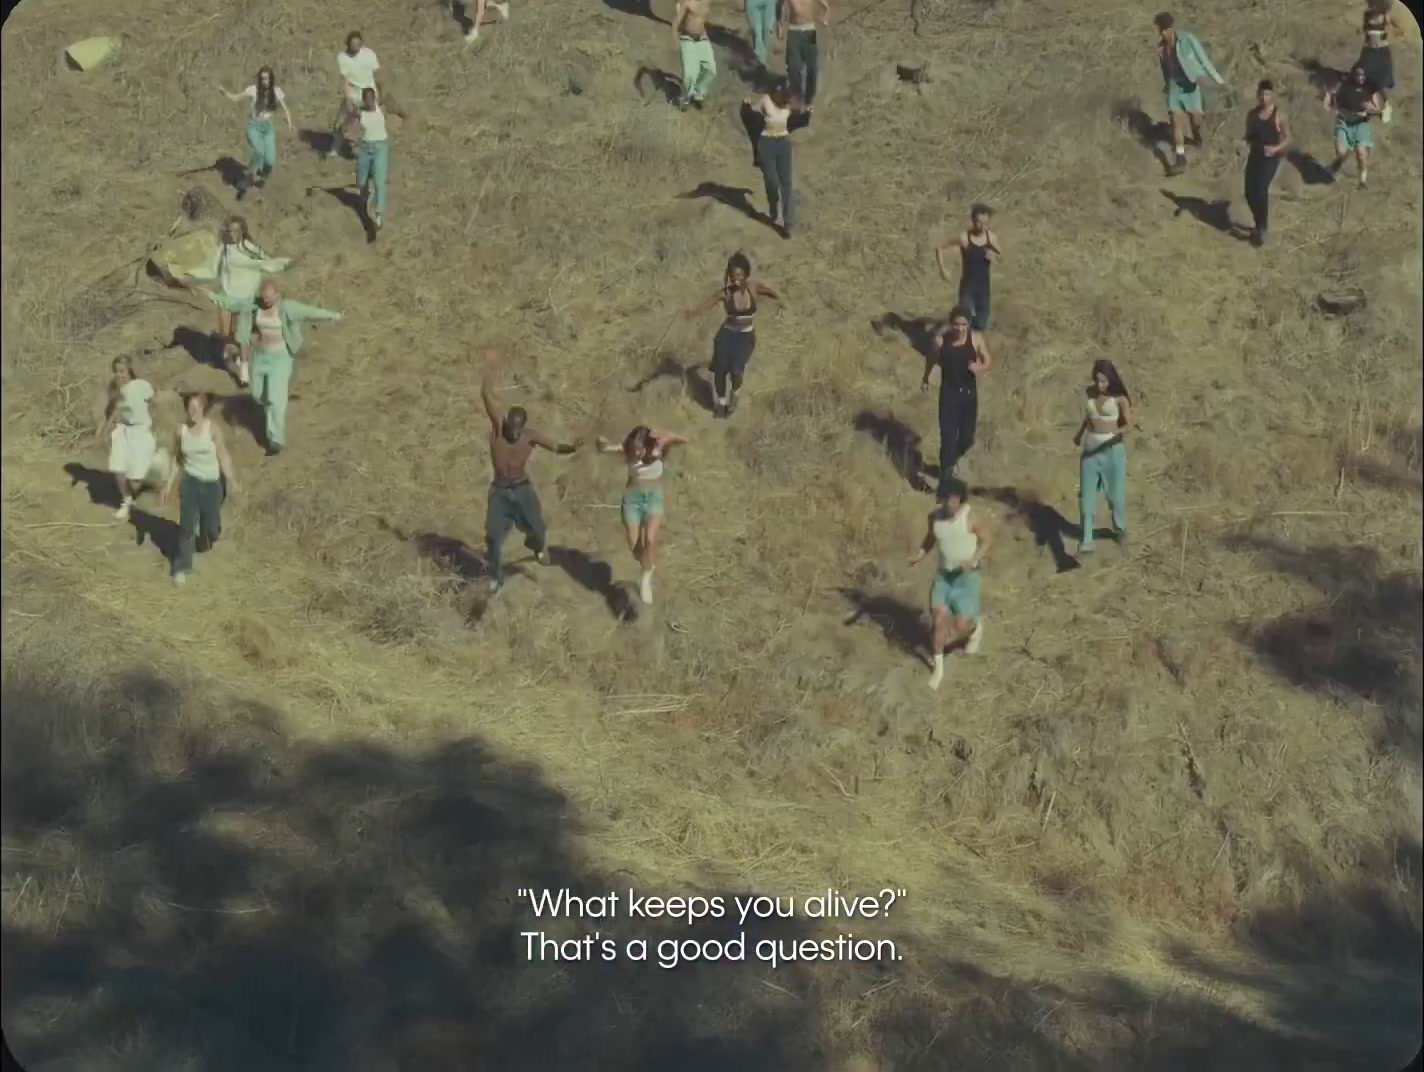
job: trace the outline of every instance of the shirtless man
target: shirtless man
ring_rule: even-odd
[[[817,86],[818,66],[817,25],[828,27],[831,13],[829,0],[782,0],[782,20],[777,29],[778,38],[785,36],[787,71],[794,95],[804,102],[807,112],[811,111]]]
[[[679,0],[671,25],[679,49],[681,68],[681,95],[678,106],[684,110],[690,107],[701,108],[716,76],[715,58],[705,25],[711,0]]]
[[[549,565],[545,526],[538,498],[527,474],[527,465],[535,446],[562,455],[573,454],[583,443],[577,439],[571,444],[558,444],[527,425],[527,412],[521,407],[512,407],[502,416],[497,412],[489,377],[498,361],[498,352],[490,349],[487,353],[487,371],[481,387],[482,401],[490,423],[490,451],[494,474],[488,500],[486,522],[487,569],[490,577],[490,592],[497,595],[504,583],[501,559],[502,544],[512,526],[525,535],[526,544],[541,565]]]

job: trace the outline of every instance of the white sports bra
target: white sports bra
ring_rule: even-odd
[[[646,462],[634,462],[629,464],[629,471],[631,478],[640,483],[650,483],[658,480],[663,476],[664,466],[662,459],[657,458]]]
[[[771,137],[785,137],[788,133],[788,127],[791,109],[778,107],[770,97],[766,96],[762,99],[760,110],[765,119],[766,123],[762,136]]]

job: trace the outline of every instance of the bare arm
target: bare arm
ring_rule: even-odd
[[[937,355],[942,348],[944,339],[944,330],[935,333],[931,341],[931,352],[925,356],[925,363],[921,386],[921,390],[928,391],[930,383],[931,375],[937,363]]]
[[[1089,429],[1090,425],[1089,418],[1084,416],[1073,438],[1073,442],[1074,446],[1080,446],[1084,436]]]
[[[481,399],[488,418],[494,431],[498,431],[501,421],[494,401],[490,378],[498,361],[498,352],[490,348],[486,354],[486,371],[481,383]]]
[[[288,124],[289,130],[294,130],[294,122],[285,102],[285,98],[279,99],[279,104]]]
[[[684,445],[690,441],[687,438],[672,432],[666,430],[658,429],[653,432],[653,436],[659,447],[663,449],[675,446]]]
[[[600,436],[595,439],[595,448],[597,452],[611,454],[624,454],[625,452],[621,443],[613,442],[608,441],[605,437]]]
[[[1131,406],[1129,400],[1125,397],[1119,398],[1119,434],[1125,431],[1132,426],[1132,419]]]
[[[228,90],[224,87],[219,86],[219,91],[232,102],[236,102],[245,98],[246,94],[242,92],[234,93]]]
[[[993,256],[995,260],[1002,260],[1004,255],[1003,250],[1003,246],[997,233],[991,230],[987,232],[988,250]]]
[[[977,374],[987,371],[992,366],[992,359],[986,343],[981,334],[975,332],[970,336],[975,349],[976,359],[969,367],[970,372]]]
[[[916,565],[935,547],[935,538],[933,528],[936,516],[932,513],[929,517],[926,534],[915,554],[911,555],[907,561],[910,566]]]
[[[679,0],[677,5],[670,25],[676,42],[680,40],[681,30],[687,9],[687,5],[685,0]]]
[[[821,20],[822,25],[829,25],[831,16],[831,9],[829,0],[820,0],[821,16]]]
[[[773,288],[758,281],[754,285],[758,295],[776,301],[782,301],[782,298],[778,291]]]
[[[529,440],[534,446],[539,447],[560,455],[568,455],[574,453],[582,447],[582,439],[576,439],[570,444],[557,443],[541,433],[536,431],[528,432]]]
[[[209,421],[212,438],[213,437],[221,474],[226,480],[229,490],[235,492],[240,491],[235,472],[226,444],[219,427]]]
[[[982,520],[975,516],[971,516],[968,528],[978,538],[978,547],[975,555],[970,564],[970,569],[977,569],[992,548],[994,537],[992,529]]]

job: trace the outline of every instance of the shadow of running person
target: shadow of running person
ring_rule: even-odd
[[[167,350],[181,348],[198,364],[217,369],[227,369],[224,356],[225,340],[215,332],[204,331],[181,325],[174,329],[171,340],[161,348]]]
[[[925,462],[921,448],[922,436],[892,413],[882,414],[869,410],[861,410],[852,421],[856,431],[865,433],[884,448],[895,470],[915,491],[929,492],[934,489],[925,478]]]
[[[646,100],[650,97],[644,85],[650,85],[655,93],[661,95],[668,104],[676,104],[681,97],[681,82],[679,77],[657,68],[641,65],[634,77],[633,83],[635,91]]]
[[[1172,162],[1164,146],[1171,138],[1170,122],[1164,121],[1154,121],[1141,107],[1138,100],[1124,100],[1116,103],[1112,110],[1112,119],[1126,128],[1142,146],[1150,150],[1163,169],[1164,175],[1171,173]]]
[[[1175,205],[1174,218],[1185,213],[1202,223],[1228,236],[1243,240],[1248,237],[1245,230],[1232,222],[1229,212],[1230,200],[1215,200],[1209,201],[1203,198],[1187,195],[1180,195],[1168,189],[1159,191]]]
[[[95,469],[78,462],[64,464],[64,471],[71,481],[71,488],[83,484],[92,504],[116,510],[122,502],[113,474],[106,471]]]
[[[641,17],[662,25],[670,25],[669,20],[660,17],[653,11],[653,0],[602,0],[605,6],[622,14]],[[675,0],[663,0],[671,6],[675,4]]]
[[[577,549],[561,546],[551,546],[549,550],[552,561],[583,588],[603,597],[611,614],[619,621],[630,622],[638,618],[638,610],[629,585],[614,583],[612,566]]]
[[[1319,92],[1323,94],[1336,88],[1344,78],[1347,72],[1322,63],[1318,58],[1297,58],[1296,63],[1307,76],[1312,86]]]
[[[235,158],[225,155],[220,157],[211,165],[179,172],[179,177],[188,177],[209,172],[217,174],[223,184],[238,193],[245,192],[247,185],[247,168]]]
[[[355,213],[362,226],[368,245],[376,241],[377,230],[367,211],[367,206],[359,191],[354,188],[354,184],[329,187],[314,186],[307,187],[306,194],[309,198],[316,191],[327,193]]]
[[[707,198],[734,209],[750,219],[775,229],[775,223],[767,216],[755,208],[751,202],[752,189],[748,188],[737,188],[710,181],[704,181],[691,191],[678,195],[679,199],[689,199]]]
[[[308,147],[321,159],[325,159],[334,152],[344,160],[355,161],[354,151],[350,144],[341,139],[331,130],[304,127],[298,130],[298,139]]]
[[[929,316],[908,317],[894,312],[887,312],[871,320],[870,325],[878,337],[884,338],[889,330],[900,333],[923,358],[930,359],[938,356],[934,346],[935,335],[943,325],[945,318]]]
[[[1081,539],[1081,526],[1071,523],[1056,509],[1046,504],[1033,492],[1022,492],[1012,487],[977,487],[972,489],[974,495],[988,498],[1010,508],[1018,518],[1026,524],[1032,535],[1036,546],[1048,549],[1053,558],[1057,573],[1062,574],[1080,568],[1081,564],[1065,547],[1064,536]],[[1094,534],[1109,538],[1114,534],[1110,528]]]
[[[928,666],[930,662],[926,645],[926,625],[920,612],[905,602],[892,596],[871,593],[861,588],[842,588],[838,591],[852,605],[853,613],[842,624],[853,627],[868,619],[880,628],[887,642],[911,655]]]
[[[142,547],[147,543],[159,552],[167,563],[171,565],[177,556],[181,526],[176,522],[150,513],[135,506],[131,511],[129,520],[134,530],[136,546]],[[201,552],[208,549],[204,541],[200,539],[196,549]]]
[[[702,374],[703,365],[699,364],[685,365],[670,354],[664,354],[655,369],[625,389],[630,393],[640,393],[659,380],[674,379],[680,382],[683,389],[701,409],[710,412],[714,409],[713,387]]]
[[[1333,185],[1336,181],[1336,174],[1310,154],[1302,150],[1293,148],[1287,151],[1286,157],[1290,164],[1295,167],[1304,185]]]

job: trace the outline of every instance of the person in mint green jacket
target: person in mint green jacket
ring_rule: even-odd
[[[250,367],[252,397],[264,408],[267,456],[279,455],[286,441],[286,410],[294,359],[303,345],[302,326],[307,321],[341,321],[344,314],[282,298],[275,283],[265,280],[253,301],[215,293],[204,288],[203,292],[219,307],[238,314],[235,336]]]
[[[1176,29],[1173,14],[1164,11],[1153,19],[1160,36],[1159,56],[1174,147],[1174,156],[1170,174],[1180,174],[1186,167],[1185,130],[1190,125],[1194,145],[1201,146],[1203,139],[1203,107],[1201,86],[1208,78],[1220,86],[1225,84],[1199,39],[1192,33]]]

